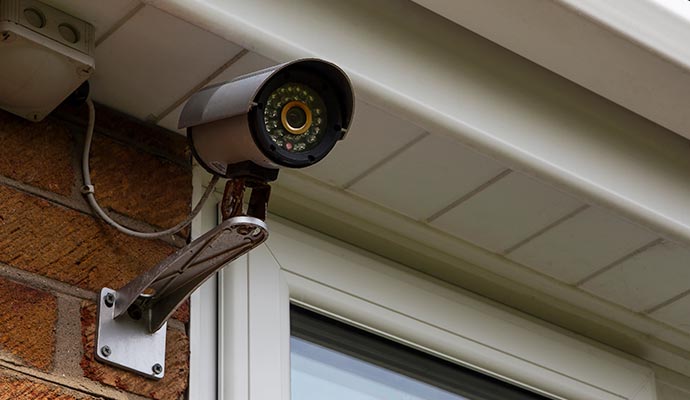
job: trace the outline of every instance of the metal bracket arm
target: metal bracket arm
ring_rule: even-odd
[[[268,237],[268,230],[264,221],[267,201],[270,190],[267,184],[259,185],[253,190],[248,211],[262,218],[240,215],[245,183],[243,179],[228,181],[222,207],[225,220],[219,225],[176,252],[160,263],[136,278],[117,291],[106,287],[101,290],[98,311],[98,322],[96,342],[96,358],[104,362],[116,365],[156,379],[162,378],[165,355],[165,336],[167,321],[181,303],[185,301],[198,287],[219,269],[263,243]]]

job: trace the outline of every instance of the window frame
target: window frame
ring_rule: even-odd
[[[655,375],[648,365],[625,356],[603,345],[595,343],[499,304],[271,214],[268,221],[270,236],[266,243],[223,269],[218,278],[217,304],[213,304],[213,281],[192,296],[190,399],[274,399],[289,400],[289,307],[291,303],[440,358],[478,371],[553,399],[622,400],[656,400]],[[215,226],[217,213],[214,206],[203,210],[200,222],[192,227],[195,236]],[[208,328],[208,312],[218,311],[217,332]],[[216,377],[218,384],[217,397],[202,385],[208,385],[209,376]],[[204,179],[195,180],[195,193],[203,192]],[[213,352],[212,343],[216,343],[217,361],[202,356]],[[195,177],[206,175],[195,171]]]

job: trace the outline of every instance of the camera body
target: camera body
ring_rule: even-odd
[[[187,128],[187,136],[194,156],[205,169],[213,174],[228,178],[240,176],[255,176],[266,181],[274,180],[280,167],[301,168],[315,164],[328,154],[339,140],[344,138],[351,123],[354,105],[353,91],[348,76],[334,64],[318,59],[301,59],[238,77],[234,80],[205,88],[193,95],[184,107],[179,120],[179,128]]]

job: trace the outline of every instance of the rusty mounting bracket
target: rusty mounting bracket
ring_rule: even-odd
[[[265,183],[236,178],[228,181],[221,205],[223,222],[176,252],[157,265],[140,275],[117,291],[106,287],[101,290],[98,308],[98,320],[95,351],[98,360],[156,379],[162,378],[164,374],[166,328],[168,320],[178,307],[204,282],[223,266],[247,253],[264,242],[268,237],[268,229],[265,223],[270,186]],[[252,190],[246,214],[242,213],[244,193],[247,186]]]

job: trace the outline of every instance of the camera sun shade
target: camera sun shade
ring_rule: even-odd
[[[302,59],[239,77],[229,82],[205,88],[191,97],[183,109],[179,122],[179,128],[187,128],[187,133],[194,156],[205,169],[216,175],[231,177],[234,169],[229,167],[248,161],[262,168],[275,170],[281,167],[302,168],[318,162],[332,150],[338,140],[343,139],[350,125],[353,109],[353,93],[347,75],[335,65],[318,59]]]

